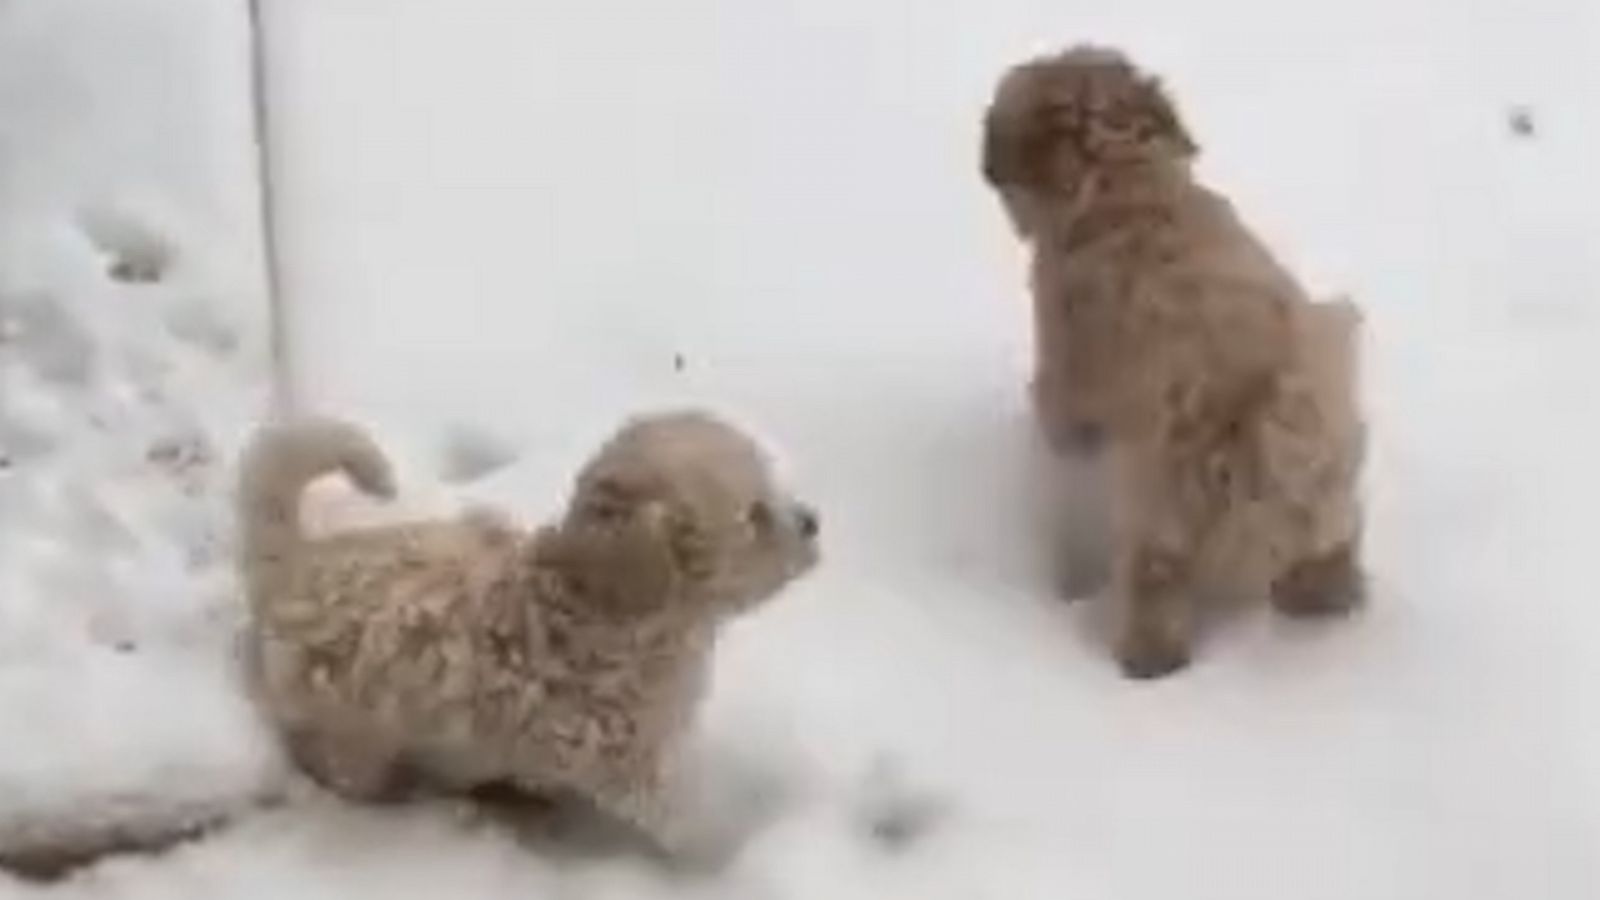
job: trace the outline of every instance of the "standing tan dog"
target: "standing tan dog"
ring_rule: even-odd
[[[817,517],[773,485],[762,451],[739,431],[705,415],[688,413],[643,418],[626,425],[582,471],[568,511],[560,523],[529,535],[483,514],[306,539],[298,524],[299,495],[311,479],[339,470],[369,494],[390,496],[395,485],[380,449],[353,426],[319,419],[266,429],[247,452],[242,468],[243,566],[254,616],[252,656],[258,690],[295,760],[322,784],[347,797],[376,801],[393,795],[413,779],[454,791],[507,782],[526,792],[574,791],[675,849],[684,835],[670,807],[674,755],[702,696],[718,625],[773,595],[816,562]]]
[[[1198,149],[1160,85],[1112,49],[1080,46],[1017,66],[1003,77],[986,117],[982,166],[1017,230],[1033,247],[1036,369],[1031,391],[1046,438],[1061,451],[1081,449],[1102,438],[1112,459],[1115,531],[1114,588],[1124,608],[1117,655],[1126,674],[1145,679],[1171,673],[1190,662],[1199,592],[1216,586],[1269,593],[1280,610],[1297,615],[1341,613],[1363,598],[1357,484],[1365,437],[1355,395],[1360,314],[1347,302],[1315,303],[1242,223],[1226,200],[1197,183],[1190,168]]]

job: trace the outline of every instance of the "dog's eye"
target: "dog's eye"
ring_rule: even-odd
[[[617,522],[627,518],[630,508],[624,503],[609,499],[595,499],[586,504],[584,511],[586,516],[591,520],[597,522]]]
[[[758,531],[763,532],[771,530],[775,523],[776,517],[770,504],[764,501],[756,501],[747,509],[746,518],[749,524]]]

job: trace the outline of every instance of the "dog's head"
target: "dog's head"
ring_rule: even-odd
[[[1119,165],[1189,160],[1198,150],[1158,80],[1139,71],[1117,50],[1083,45],[1018,65],[1002,78],[985,117],[982,165],[985,180],[1001,194],[1015,225],[1024,235],[1033,233],[1031,209],[1039,204],[1076,196],[1089,174]]]
[[[818,559],[819,519],[814,511],[781,491],[774,483],[767,459],[755,442],[735,428],[703,413],[685,412],[644,417],[626,424],[583,469],[560,532],[567,554],[583,556],[600,601],[614,604],[619,611],[651,615],[675,606],[690,614],[729,614],[757,604],[812,567]]]

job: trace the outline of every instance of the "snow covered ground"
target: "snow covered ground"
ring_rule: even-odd
[[[278,765],[234,683],[228,634],[240,617],[232,588],[226,496],[229,460],[264,399],[266,355],[245,49],[248,32],[240,10],[200,0],[55,0],[0,4],[0,851],[36,850],[62,840],[138,838],[148,826],[164,832],[180,819],[200,822],[239,804],[272,783]]]
[[[536,519],[552,512],[575,464],[626,411],[687,402],[709,404],[771,435],[825,520],[827,562],[815,576],[731,634],[706,721],[707,745],[730,781],[766,795],[772,820],[721,879],[673,880],[636,861],[550,860],[432,809],[368,812],[313,803],[261,814],[163,859],[110,862],[57,890],[81,897],[459,897],[978,898],[1589,898],[1600,883],[1600,628],[1587,545],[1600,488],[1600,414],[1586,390],[1600,370],[1600,187],[1593,172],[1600,15],[1581,0],[1296,4],[997,0],[986,4],[810,2],[546,5],[507,0],[269,3],[290,341],[301,393],[319,408],[371,422],[401,454],[419,493],[451,488]],[[998,71],[1025,55],[1086,37],[1121,44],[1167,76],[1205,149],[1203,166],[1319,291],[1350,291],[1369,313],[1373,608],[1357,622],[1313,629],[1253,618],[1216,635],[1191,673],[1155,685],[1117,677],[1087,609],[1052,597],[1034,522],[1043,475],[1020,399],[1027,366],[1023,257],[977,177],[977,120]],[[187,662],[142,680],[75,666],[101,618],[147,624],[164,648],[213,603],[193,575],[166,592],[58,589],[31,576],[0,594],[0,777],[9,778],[17,671],[83,680],[53,687],[58,726],[134,735],[181,696],[198,739],[143,742],[123,763],[223,766],[195,784],[225,798],[270,769],[219,671]],[[155,99],[170,129],[131,129],[115,99],[98,115],[43,103],[75,150],[34,164],[71,186],[1,215],[38,241],[83,221],[84,190],[140,181],[206,231],[243,222],[247,174],[211,129],[243,113]],[[0,6],[0,39],[43,55],[63,82],[109,70],[106,98],[133,97],[144,65],[235,67],[237,19],[176,0],[119,6],[208,24],[177,53],[138,54],[155,25],[131,11],[81,24],[139,62],[111,53],[32,2]],[[207,290],[90,283],[91,251],[10,252],[8,265],[61,259],[60,308],[121,298],[253,297],[253,264],[240,260]],[[0,516],[7,540],[81,545],[82,526],[6,498]],[[28,490],[100,489],[89,462],[57,452]],[[242,390],[194,414],[219,436],[251,409]],[[0,79],[0,109],[39,108],[35,88]],[[142,452],[142,443],[79,440],[100,458]],[[81,386],[33,391],[75,414]],[[248,366],[208,362],[216,391]],[[46,40],[16,22],[58,23]],[[19,145],[8,113],[0,152]]]

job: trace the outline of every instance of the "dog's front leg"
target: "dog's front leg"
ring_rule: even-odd
[[[1062,375],[1042,366],[1030,384],[1030,395],[1036,418],[1047,444],[1056,453],[1073,456],[1085,456],[1094,453],[1103,441],[1103,429],[1087,412],[1073,395],[1073,391]]]
[[[696,788],[678,765],[667,763],[612,774],[600,780],[589,794],[601,811],[640,830],[670,865],[699,870],[718,869],[736,849],[738,841],[733,835],[722,834],[701,820],[699,798],[694,795]]]
[[[601,813],[636,830],[651,843],[653,849],[672,859],[682,855],[684,841],[680,824],[675,817],[676,813],[663,771],[658,767],[641,767],[595,773],[581,790]]]
[[[1125,549],[1118,565],[1118,594],[1123,606],[1123,619],[1116,652],[1123,673],[1131,678],[1145,680],[1163,677],[1185,668],[1191,661],[1195,614],[1193,588],[1189,580],[1189,561],[1184,556],[1159,549],[1145,542]]]
[[[514,780],[523,791],[543,791],[554,787],[580,796],[599,813],[619,823],[633,828],[654,839],[666,832],[670,821],[670,803],[665,791],[665,772],[657,753],[647,752],[636,746],[601,745],[584,747],[584,762],[553,779],[551,773],[536,770],[518,775]]]

